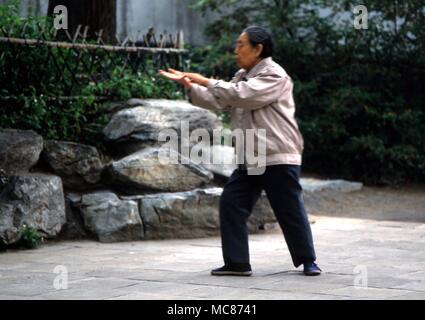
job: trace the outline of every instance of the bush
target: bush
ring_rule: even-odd
[[[205,31],[212,41],[209,46],[192,51],[192,68],[208,75],[218,75],[225,79],[230,79],[236,70],[231,56],[234,41],[245,27],[254,24],[265,26],[272,32],[275,42],[275,60],[283,66],[294,79],[297,116],[305,141],[304,164],[305,170],[329,176],[360,180],[366,183],[382,185],[425,180],[425,115],[424,111],[425,91],[425,35],[424,30],[425,16],[423,3],[411,0],[400,2],[371,0],[363,1],[370,13],[368,30],[356,30],[353,26],[352,2],[348,1],[306,0],[285,1],[251,0],[240,2],[229,0],[200,0],[195,2],[201,11],[222,9],[227,6],[227,13],[209,25]],[[394,17],[398,17],[397,27],[393,23]]]
[[[105,66],[110,75],[93,82],[88,74],[84,74],[84,66],[88,64],[90,52],[81,51],[80,63],[74,50],[53,48],[49,53],[46,47],[40,46],[25,47],[19,55],[13,44],[2,44],[0,48],[0,102],[2,111],[0,115],[0,128],[9,128],[34,130],[48,139],[65,140],[93,144],[99,146],[101,130],[106,124],[108,119],[104,105],[105,101],[122,101],[132,98],[150,98],[183,99],[183,91],[179,86],[158,76],[152,57],[146,57],[143,70],[135,70],[129,65],[121,70],[127,55],[98,53],[102,60],[92,67],[94,76],[102,76]],[[12,36],[40,39],[44,36],[50,39],[48,34],[41,33],[43,28],[50,30],[53,21],[45,17],[31,17],[24,19],[19,17],[19,1],[11,1],[5,5],[0,5],[0,27],[8,29],[14,24]],[[71,70],[82,79],[70,88],[73,77]],[[55,59],[59,66],[67,65],[59,75]],[[20,31],[25,23],[27,24],[24,35]]]
[[[0,239],[0,252],[6,251],[9,249],[35,249],[45,240],[40,234],[37,229],[23,225],[19,230],[19,240],[15,243],[8,245]]]
[[[21,228],[20,233],[20,239],[16,245],[18,247],[22,247],[28,249],[34,249],[36,248],[42,243],[43,239],[37,230],[27,226],[25,225]]]

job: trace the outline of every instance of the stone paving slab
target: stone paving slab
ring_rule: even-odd
[[[318,261],[325,273],[319,277],[307,277],[293,267],[283,236],[278,229],[250,236],[251,261],[255,273],[250,278],[226,277],[213,277],[209,275],[210,269],[221,265],[220,238],[150,241],[104,244],[92,241],[85,241],[48,243],[36,250],[26,251],[10,251],[0,254],[0,299],[24,299],[61,300],[73,299],[144,300],[201,300],[205,299],[224,300],[238,299],[263,300],[281,300],[404,299],[425,299],[425,256],[423,248],[425,237],[425,229],[422,223],[378,221],[328,217],[314,217],[313,232],[315,237]],[[57,290],[54,285],[56,278],[65,274],[54,273],[57,266],[63,266],[67,269],[68,286],[67,290]]]

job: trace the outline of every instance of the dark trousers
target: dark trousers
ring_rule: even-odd
[[[301,167],[296,165],[276,165],[268,166],[262,175],[248,175],[246,170],[237,169],[233,173],[224,188],[220,201],[220,222],[223,256],[225,264],[250,264],[247,221],[253,209],[263,190],[265,191],[278,222],[282,230],[295,267],[308,262],[314,262],[316,259],[312,234],[304,204],[302,187],[299,182]]]

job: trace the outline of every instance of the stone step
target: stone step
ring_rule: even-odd
[[[301,184],[305,192],[320,192],[327,191],[344,192],[344,193],[348,192],[359,191],[363,188],[363,184],[359,182],[352,182],[345,180],[324,180],[313,178],[301,178]]]
[[[110,192],[101,192],[82,195],[68,194],[67,198],[71,203],[71,207],[78,210],[84,221],[84,228],[102,242],[128,241],[142,239],[202,238],[219,235],[219,209],[220,199],[223,189],[217,188],[200,188],[183,192],[170,192],[142,195],[118,196]],[[326,193],[327,198],[332,197],[337,198],[339,194],[361,190],[363,184],[341,180],[323,180],[311,178],[304,178],[300,181],[304,189],[304,198],[311,224],[315,220],[310,216],[326,210],[322,200],[322,194]],[[249,232],[253,234],[277,227],[277,222],[264,191],[248,221]],[[131,204],[132,219],[128,219],[124,204]],[[140,216],[140,220],[134,216],[134,211]],[[107,221],[114,221],[114,225],[108,225]],[[137,225],[137,237],[134,231]]]

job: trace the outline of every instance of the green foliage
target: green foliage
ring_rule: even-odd
[[[425,2],[421,1],[366,0],[362,2],[369,10],[368,30],[356,30],[353,25],[354,18],[352,1],[308,0],[252,0],[236,2],[231,0],[195,0],[195,6],[203,12],[220,10],[227,13],[209,25],[205,31],[211,40],[211,45],[194,50],[191,59],[191,68],[209,75],[230,79],[236,70],[232,56],[234,42],[243,29],[249,25],[259,25],[267,27],[274,35],[275,49],[274,59],[284,67],[294,80],[298,120],[305,139],[304,166],[306,170],[334,177],[344,177],[348,179],[358,179],[370,184],[395,184],[407,181],[423,181],[425,177],[425,39]]]
[[[135,74],[128,71],[122,74],[118,68],[112,72],[112,79],[96,84],[90,84],[82,90],[83,96],[105,96],[111,99],[118,100],[122,100],[141,97],[146,98],[181,99],[183,98],[182,90],[173,83],[161,77],[157,77],[157,71],[151,62],[145,72],[138,72]]]
[[[148,57],[141,71],[135,71],[129,66],[123,69],[119,68],[124,64],[125,55],[116,55],[110,60],[112,55],[97,53],[111,76],[94,82],[84,71],[84,66],[90,65],[89,60],[91,52],[82,51],[80,57],[76,57],[77,53],[71,49],[54,48],[49,52],[47,48],[42,46],[28,47],[24,50],[16,50],[13,45],[2,44],[0,48],[0,102],[2,111],[0,115],[0,127],[34,130],[48,139],[52,139],[83,142],[100,146],[101,129],[106,125],[108,118],[104,105],[106,101],[122,101],[132,98],[147,98],[183,99],[183,91],[179,86],[158,76],[152,59]],[[44,17],[31,17],[24,19],[19,17],[19,1],[15,0],[0,6],[0,27],[9,30],[13,24],[12,36],[41,39],[46,35],[49,41],[49,33],[42,33],[43,28],[49,30],[52,26],[51,19]],[[101,63],[93,66],[93,74],[102,74]],[[71,71],[83,80],[78,82],[70,89],[73,78]],[[57,66],[68,66],[58,75]],[[21,29],[26,25],[24,35]]]
[[[34,249],[38,247],[41,243],[43,239],[37,230],[33,228],[23,225],[23,226],[20,230],[20,239],[18,242],[17,246],[19,247],[23,247],[27,249]]]

